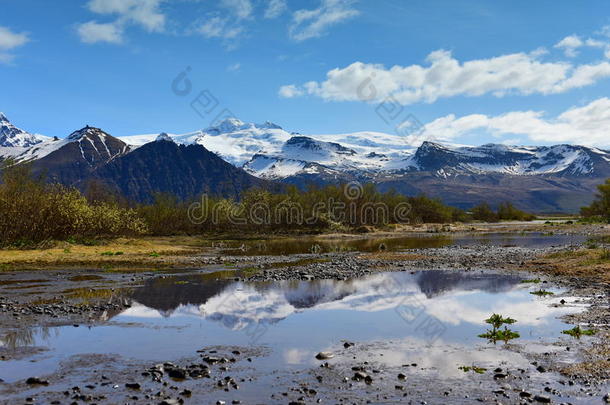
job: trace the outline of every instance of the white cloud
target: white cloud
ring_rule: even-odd
[[[228,19],[216,16],[209,19],[199,26],[197,32],[207,38],[219,38],[227,40],[234,39],[243,32],[243,27],[231,25]]]
[[[509,94],[554,94],[589,85],[610,76],[610,63],[604,62],[588,65],[573,65],[567,62],[544,62],[540,60],[543,54],[538,51],[530,53],[516,53],[497,57],[460,62],[447,51],[439,50],[431,53],[427,58],[428,66],[417,65],[385,67],[381,65],[356,62],[344,68],[336,68],[328,72],[325,82],[312,81],[300,86],[293,86],[300,91],[285,92],[286,96],[293,97],[305,94],[315,95],[329,101],[380,101],[392,96],[398,102],[404,105],[422,102],[432,103],[441,98],[460,96],[478,96],[489,94],[499,97]]]
[[[238,19],[244,19],[250,17],[253,11],[253,7],[250,0],[222,0],[221,3],[222,6],[231,10],[235,14]]]
[[[160,5],[163,0],[91,0],[87,5],[90,11],[100,14],[117,14],[119,18],[119,22],[125,22],[129,21],[140,25],[149,31],[160,32],[164,30],[165,20],[165,16],[160,10]]]
[[[112,23],[98,23],[94,21],[89,21],[89,22],[81,24],[77,27],[77,32],[82,42],[90,44],[101,42],[119,44],[123,42],[122,35],[122,29],[118,24]]]
[[[321,5],[316,9],[311,10],[307,9],[296,10],[293,14],[293,18],[291,26],[289,28],[289,34],[291,38],[297,41],[301,41],[322,36],[330,26],[337,24],[353,17],[357,16],[360,12],[353,8],[354,0],[321,0]]]
[[[264,15],[265,18],[271,19],[276,18],[283,14],[287,9],[287,5],[286,0],[268,0],[268,5]]]
[[[607,133],[610,126],[610,98],[600,98],[584,106],[571,108],[554,118],[545,118],[544,112],[536,111],[515,111],[496,116],[491,116],[480,114],[467,115],[459,118],[452,114],[435,120],[425,126],[425,135],[444,141],[451,141],[476,131],[486,131],[495,136],[515,135],[524,136],[535,142],[562,143],[576,143],[585,145],[610,146],[610,138]]]
[[[556,48],[564,50],[566,56],[570,57],[574,57],[578,54],[576,50],[584,45],[584,43],[578,35],[572,35],[564,38],[553,46]]]
[[[596,48],[605,48],[605,56],[608,58],[610,54],[610,44],[601,40],[592,38],[588,38],[584,40],[575,34],[570,36],[566,37],[556,44],[554,46],[555,48],[562,49],[567,57],[574,57],[578,55],[577,49],[585,47]]]
[[[100,23],[93,21],[77,25],[77,32],[82,42],[89,43],[105,42],[110,43],[119,44],[123,42],[123,34],[125,27],[129,24],[137,25],[149,32],[163,32],[165,28],[166,16],[160,11],[160,5],[164,0],[91,0],[87,3],[87,7],[91,12],[102,15],[117,15],[114,21],[106,23]]]
[[[278,93],[281,97],[286,98],[291,98],[300,96],[304,95],[304,91],[294,85],[284,85],[286,86],[281,86]]]
[[[9,64],[14,60],[15,55],[10,52],[11,51],[26,44],[26,43],[30,41],[29,36],[25,33],[16,33],[12,31],[6,27],[0,26],[0,63],[4,63]]]

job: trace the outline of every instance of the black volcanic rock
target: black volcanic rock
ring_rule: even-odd
[[[93,177],[101,180],[118,191],[127,198],[142,202],[150,202],[155,193],[170,193],[181,199],[187,199],[203,193],[213,196],[238,197],[242,191],[254,186],[265,187],[269,185],[268,181],[261,180],[230,164],[200,145],[179,145],[161,136],[157,141],[146,144],[126,155],[113,160],[94,171]]]

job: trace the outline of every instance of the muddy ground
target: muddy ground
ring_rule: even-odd
[[[610,287],[607,281],[607,268],[603,261],[590,266],[569,262],[586,250],[588,256],[608,247],[602,243],[589,250],[584,246],[560,246],[543,248],[474,246],[419,249],[401,252],[356,252],[267,256],[231,256],[221,250],[200,252],[191,257],[187,254],[179,256],[191,269],[118,269],[13,270],[0,273],[0,334],[4,340],[17,339],[30,328],[66,325],[81,327],[104,324],[131,305],[129,292],[152,278],[179,273],[210,273],[222,271],[221,276],[244,280],[280,280],[349,279],[379,272],[442,269],[470,272],[479,271],[528,272],[544,286],[559,286],[566,289],[565,294],[589,306],[586,311],[567,317],[566,322],[597,330],[596,336],[582,339],[561,338],[539,353],[533,354],[516,344],[504,345],[503,349],[528,358],[526,362],[500,364],[482,375],[474,373],[466,380],[440,379],[413,362],[388,368],[382,360],[383,348],[394,342],[352,342],[349,336],[335,344],[331,359],[321,359],[318,367],[293,373],[260,374],[255,365],[265,357],[267,348],[249,347],[203,347],[189,358],[170,359],[164,364],[148,364],[110,355],[86,355],[65,359],[58,370],[13,383],[0,382],[0,403],[197,403],[415,403],[441,404],[452,403],[609,403],[610,345]],[[33,347],[11,350],[0,346],[0,371],[4,360],[25,359],[46,349]],[[580,227],[561,231],[586,233],[592,236],[604,234],[608,230],[598,227]],[[564,263],[569,263],[578,273],[570,273]],[[596,270],[582,272],[588,266]]]

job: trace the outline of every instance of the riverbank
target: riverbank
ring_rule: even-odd
[[[74,340],[72,346],[85,345],[81,354],[65,358],[58,369],[50,367],[47,372],[28,375],[9,383],[0,383],[0,395],[12,402],[46,403],[66,399],[100,403],[193,403],[225,401],[280,403],[397,401],[403,398],[431,403],[520,403],[530,400],[579,403],[601,402],[608,389],[609,322],[607,268],[601,257],[606,245],[586,242],[591,236],[605,236],[606,228],[595,226],[554,226],[555,232],[539,232],[549,225],[528,223],[534,228],[514,228],[510,236],[499,236],[495,226],[474,231],[418,232],[366,235],[327,235],[295,239],[222,241],[190,237],[118,240],[99,246],[71,247],[67,254],[58,245],[45,263],[45,252],[31,252],[38,258],[6,263],[22,263],[18,270],[0,272],[0,371],[33,367],[55,356],[40,341],[39,333],[81,336],[85,341]],[[596,334],[578,339],[564,335],[529,341],[471,347],[442,341],[420,346],[415,339],[388,338],[358,341],[356,330],[341,327],[336,337],[318,348],[332,353],[327,360],[315,360],[314,354],[287,350],[278,364],[270,347],[248,338],[245,344],[211,346],[208,342],[213,324],[201,329],[199,316],[224,325],[231,330],[249,319],[244,315],[250,313],[268,329],[288,318],[286,303],[272,301],[287,295],[297,314],[346,302],[360,302],[373,313],[396,304],[387,304],[403,290],[423,292],[424,306],[440,298],[438,315],[449,328],[453,318],[467,320],[481,306],[493,308],[492,299],[510,286],[511,296],[525,300],[516,325],[540,325],[536,318],[557,312],[566,325],[555,326],[560,331],[577,325]],[[86,336],[112,329],[119,339],[142,329],[138,342],[146,336],[167,336],[160,347],[171,354],[174,340],[190,329],[183,325],[187,316],[196,315],[192,339],[201,340],[199,350],[163,358],[149,361],[111,353],[115,339],[106,341],[108,353],[91,352]],[[482,289],[490,294],[471,309],[441,299],[447,294],[455,299]],[[484,373],[459,371],[457,365],[485,367]],[[483,320],[492,312],[473,315],[481,332],[485,327]],[[279,311],[271,324],[264,323],[265,313]],[[312,365],[295,369],[289,365],[298,360]],[[307,329],[332,328],[332,324],[312,324]],[[163,314],[160,321],[146,325],[156,312]],[[258,332],[247,328],[227,334]],[[253,302],[244,291],[259,294]],[[410,327],[400,317],[398,327]],[[390,361],[400,352],[400,364]],[[537,292],[551,292],[555,295],[530,295]],[[41,268],[27,270],[33,262]],[[329,288],[338,290],[327,298]],[[414,291],[410,282],[419,282]],[[44,268],[51,262],[56,268]]]
[[[542,221],[514,222],[490,224],[427,224],[419,226],[401,226],[392,231],[376,231],[364,234],[350,234],[330,233],[314,235],[237,235],[233,234],[219,235],[121,238],[106,240],[88,241],[87,244],[64,242],[49,242],[43,247],[35,249],[0,249],[0,272],[19,270],[81,268],[108,270],[183,269],[223,263],[227,261],[219,256],[267,254],[269,252],[243,251],[253,245],[280,242],[284,245],[307,242],[313,248],[316,244],[341,245],[342,241],[374,241],[375,247],[385,242],[410,237],[426,238],[441,237],[452,238],[471,235],[537,233],[545,235],[597,235],[610,234],[610,226],[572,224],[561,221],[546,223]]]

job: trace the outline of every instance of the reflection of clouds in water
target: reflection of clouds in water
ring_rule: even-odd
[[[358,362],[366,361],[373,362],[377,360],[386,366],[399,368],[406,364],[417,363],[417,367],[410,368],[406,370],[416,370],[420,373],[428,373],[437,375],[442,378],[466,378],[470,375],[458,369],[461,366],[475,365],[481,367],[494,368],[503,363],[510,363],[512,367],[527,367],[529,363],[527,359],[519,353],[504,350],[498,346],[481,347],[477,350],[472,350],[472,347],[455,344],[450,344],[440,341],[431,346],[427,340],[410,337],[404,340],[369,345],[366,349],[356,355]],[[345,361],[347,366],[353,365],[354,360],[349,358],[338,361]]]
[[[295,308],[287,300],[284,294],[279,290],[269,290],[262,293],[249,286],[233,285],[224,290],[222,293],[211,298],[204,304],[200,306],[202,316],[208,319],[221,322],[225,326],[234,330],[241,330],[257,323],[274,323],[289,316],[295,312]]]
[[[446,324],[457,325],[463,322],[480,324],[492,313],[497,313],[517,319],[519,324],[533,326],[547,324],[548,320],[571,311],[569,309],[550,306],[550,301],[532,299],[527,291],[516,291],[499,295],[484,295],[485,301],[481,300],[481,291],[463,291],[451,295],[436,297],[425,302],[427,313],[434,316]]]
[[[311,351],[295,348],[291,349],[288,349],[284,351],[282,355],[285,363],[291,365],[298,365],[303,364],[310,363],[312,358],[314,357],[314,353]]]
[[[368,312],[374,312],[396,308],[405,301],[405,297],[414,295],[424,299],[426,295],[419,293],[419,288],[412,279],[408,280],[401,279],[390,274],[380,274],[364,280],[357,280],[353,281],[354,291],[349,295],[338,300],[321,304],[315,307],[316,309],[325,310],[354,310]]]
[[[520,287],[506,292],[495,294],[484,292],[481,288],[461,290],[459,284],[453,283],[456,289],[452,290],[446,287],[443,294],[430,297],[421,292],[416,278],[404,273],[385,274],[347,281],[321,280],[312,282],[284,281],[266,285],[236,283],[227,287],[201,305],[179,305],[171,316],[194,316],[217,322],[232,330],[242,330],[251,326],[277,323],[295,313],[309,311],[347,310],[365,312],[376,312],[395,309],[399,306],[417,302],[422,303],[427,313],[448,325],[458,325],[464,323],[483,325],[483,321],[493,312],[516,318],[520,325],[538,326],[547,323],[549,319],[570,311],[570,309],[552,307],[549,300],[536,299],[530,295],[528,290]],[[140,305],[134,305],[122,314],[144,318],[161,317],[159,312]]]

